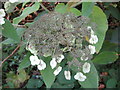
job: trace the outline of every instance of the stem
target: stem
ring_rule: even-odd
[[[17,51],[20,47],[20,43],[13,52],[0,63],[0,68],[4,62],[9,58],[12,56],[13,56],[13,54],[17,52]]]
[[[79,2],[71,6],[73,8],[77,6],[82,3],[80,0]]]
[[[50,11],[41,3],[40,2],[41,7],[50,13]]]

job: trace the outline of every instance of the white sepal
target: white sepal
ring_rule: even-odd
[[[36,67],[40,70],[44,70],[46,67],[46,63],[42,60],[40,60],[40,62],[38,66]]]
[[[55,76],[59,74],[61,72],[62,68],[60,65],[53,73]]]
[[[37,65],[41,62],[40,61],[37,56],[35,56],[31,55],[30,57],[31,65]]]
[[[50,65],[53,70],[57,65],[56,59],[54,58],[52,58],[51,62],[50,60]]]
[[[84,75],[82,74],[84,73],[79,72],[78,71],[74,77],[75,79],[82,82],[86,80],[87,77]]]
[[[72,79],[71,78],[71,74],[70,71],[64,71],[65,78],[68,80]]]
[[[93,54],[96,52],[95,46],[89,45],[88,47],[92,55]]]
[[[85,73],[89,73],[90,71],[91,66],[90,63],[85,62],[83,66],[83,72]]]

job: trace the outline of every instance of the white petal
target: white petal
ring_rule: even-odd
[[[0,25],[3,25],[5,23],[4,18],[0,18]]]
[[[94,35],[94,32],[91,28],[91,35]]]
[[[84,73],[79,72],[78,71],[74,77],[76,80],[81,81],[85,81],[86,77],[86,76],[82,74]]]
[[[92,29],[91,26],[88,26],[87,28],[88,30]]]
[[[64,55],[59,55],[57,58],[57,62],[59,63],[64,59]]]
[[[94,43],[95,45],[98,41],[98,39],[97,35],[94,35]]]
[[[36,67],[40,70],[44,70],[46,67],[46,63],[42,60],[40,60],[40,62],[38,66]]]
[[[88,59],[88,57],[87,57],[83,60],[87,61]]]
[[[98,42],[98,38],[97,35],[91,35],[91,38],[89,39],[89,43],[94,44],[96,44]]]
[[[87,29],[90,30],[91,30],[91,35],[94,35],[94,31],[93,31],[91,26],[88,26]]]
[[[18,0],[9,0],[9,2],[13,3],[18,2]]]
[[[35,47],[31,45],[27,45],[29,46],[25,48],[30,51],[32,54],[37,55],[37,50],[35,50]]]
[[[78,80],[79,76],[79,73],[76,73],[75,77],[74,75],[74,79]]]
[[[31,65],[37,65],[41,62],[40,61],[37,56],[35,56],[31,55],[30,57]]]
[[[82,62],[83,60],[86,61],[88,60],[88,57],[83,58],[85,59],[82,58],[86,55],[85,54],[84,52],[82,56],[81,57]]]
[[[89,63],[85,62],[85,64],[83,66],[83,72],[85,73],[89,73],[90,71],[90,69],[91,65]]]
[[[62,67],[60,66],[54,71],[53,75],[54,73],[55,76],[59,74],[62,69]]]
[[[64,71],[65,78],[68,80],[72,79],[71,78],[71,76],[70,71]]]
[[[51,62],[50,60],[50,65],[53,70],[57,65],[56,59],[54,58],[52,58]]]
[[[5,12],[4,9],[0,9],[0,18],[3,18],[5,16]]]
[[[40,70],[42,70],[44,68],[40,65],[39,65],[36,67]]]
[[[6,11],[7,11],[10,6],[10,2],[8,1],[9,2],[5,2],[4,7]]]
[[[35,58],[32,54],[30,57],[31,65],[35,65],[36,63],[35,62]]]
[[[95,46],[89,45],[88,47],[90,50],[91,54],[94,54],[96,51]]]

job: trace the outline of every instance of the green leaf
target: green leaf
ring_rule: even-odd
[[[60,88],[58,89],[62,88],[61,89],[65,88],[69,89],[70,88],[74,88],[74,83],[68,84],[60,84],[57,82],[55,82],[52,86],[52,88]]]
[[[51,59],[52,58],[48,57],[43,59],[46,63],[47,65],[45,69],[40,71],[43,78],[43,80],[45,84],[47,87],[48,88],[50,88],[53,83],[55,79],[55,75],[53,74],[54,70],[54,69],[51,68],[50,63]]]
[[[33,20],[36,21],[42,16],[48,13],[48,11],[44,11],[38,14],[38,16]]]
[[[20,42],[20,38],[17,33],[15,28],[13,26],[9,21],[5,19],[5,24],[1,26],[3,26],[2,34],[4,34],[2,35],[8,38],[10,38],[16,41],[16,42]]]
[[[31,64],[29,58],[31,54],[29,53],[27,53],[27,54],[21,62],[18,68],[18,72],[19,71],[25,68],[30,66]]]
[[[67,12],[67,9],[65,4],[63,3],[58,4],[55,8],[55,12],[63,13],[63,14]]]
[[[102,46],[103,42],[104,41],[106,32],[108,28],[108,24],[106,16],[102,10],[103,9],[98,8],[100,7],[94,6],[92,14],[90,16],[91,22],[95,23],[97,25],[96,28],[95,32],[98,37],[99,40],[97,44],[95,44],[97,54],[99,52]]]
[[[14,44],[19,43],[14,40],[9,38],[1,42],[3,44]]]
[[[26,86],[28,87],[26,88],[40,88],[43,84],[43,82],[39,79],[34,79],[33,78],[29,79],[29,80]]]
[[[117,70],[112,68],[112,69],[109,70],[108,73],[109,71],[109,76],[113,77],[111,78],[119,79],[118,73],[119,75],[118,70],[117,68]]]
[[[78,9],[74,8],[68,7],[68,5],[63,4],[65,3],[61,3],[59,4],[55,7],[55,11],[63,14],[69,12],[70,12],[76,15],[76,16],[80,16],[81,14],[81,13]]]
[[[101,48],[100,52],[107,51],[114,51],[115,52],[116,51],[117,53],[116,48],[118,49],[118,45],[110,42],[108,41],[104,41],[102,49]]]
[[[76,15],[76,16],[80,16],[81,14],[81,13],[78,9],[74,8],[70,8],[69,11],[70,12]]]
[[[40,3],[36,2],[33,6],[29,7],[27,7],[25,8],[20,16],[13,19],[13,23],[16,24],[17,24],[23,19],[30,14],[38,10],[40,6]]]
[[[22,44],[19,49],[18,52],[19,56],[20,55],[24,52],[25,52],[26,45],[24,44]]]
[[[104,51],[102,52],[98,55],[92,60],[94,62],[92,63],[101,64],[107,64],[112,63],[117,60],[118,57],[116,52]]]
[[[60,84],[70,84],[74,83],[75,80],[73,75],[70,77],[72,77],[71,80],[66,80],[64,73],[65,70],[68,70],[68,68],[63,68],[59,75],[58,75],[57,79]]]
[[[114,43],[116,43],[118,45],[120,42],[120,36],[119,38],[120,32],[119,33],[120,27],[117,27],[112,34],[111,42]]]
[[[82,5],[82,16],[84,16],[88,17],[91,13],[93,9],[94,5],[94,2],[83,2]]]
[[[110,15],[110,11],[108,10],[104,10],[105,14],[106,14],[107,18],[108,19]]]
[[[91,69],[89,73],[87,74],[85,74],[87,78],[84,82],[79,82],[80,84],[83,88],[98,88],[98,74],[96,69],[93,63],[90,61],[91,67]]]
[[[25,71],[26,70],[21,70],[18,72],[17,79],[18,79],[20,83],[22,83],[29,78],[29,77]]]
[[[19,42],[10,38],[9,38],[7,39],[3,41],[2,40],[2,44],[15,44]],[[19,37],[20,37],[20,39],[23,34],[25,30],[25,28],[17,28],[16,30]]]
[[[110,5],[109,7],[108,7],[110,12],[113,17],[119,20],[120,20],[120,13],[118,9],[119,8],[116,8]]]
[[[16,30],[19,37],[21,38],[23,34],[26,29],[24,28],[17,28]]]
[[[112,78],[108,80],[106,84],[106,88],[116,88],[117,82],[117,80],[113,78]]]

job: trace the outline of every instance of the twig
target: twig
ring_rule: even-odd
[[[73,8],[81,4],[82,2],[80,0],[79,2],[71,6]]]
[[[4,62],[9,58],[12,56],[14,55],[12,54],[15,54],[20,47],[20,43],[13,52],[0,63],[0,68]]]
[[[50,11],[41,3],[40,2],[41,7],[50,13]]]

